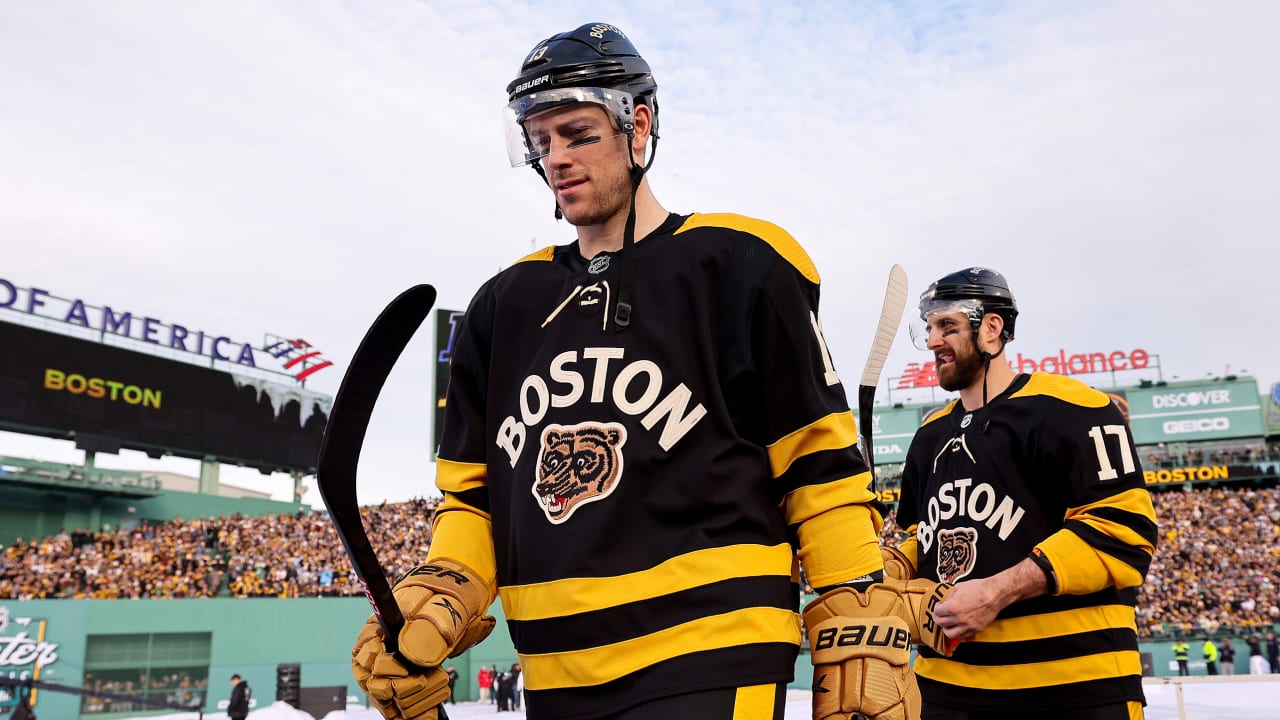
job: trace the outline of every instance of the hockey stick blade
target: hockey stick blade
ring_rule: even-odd
[[[898,330],[907,301],[908,283],[906,272],[900,265],[894,264],[890,271],[883,304],[875,334],[860,383],[858,393],[859,421],[859,436],[863,446],[864,458],[873,478],[873,490],[875,474],[873,435],[873,408],[876,391],[882,370]]]
[[[354,354],[338,390],[323,436],[317,466],[317,485],[339,536],[351,561],[362,588],[384,632],[384,645],[387,651],[403,664],[413,668],[398,652],[398,634],[404,623],[403,615],[394,598],[390,585],[370,543],[360,515],[357,494],[357,467],[367,427],[384,382],[404,349],[430,312],[436,298],[436,290],[431,285],[421,284],[408,289],[391,301],[371,325]]]

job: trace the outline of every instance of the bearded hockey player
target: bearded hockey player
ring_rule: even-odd
[[[898,521],[909,537],[886,565],[886,573],[903,578],[918,576],[955,585],[945,600],[935,605],[933,618],[949,638],[962,641],[950,658],[922,646],[916,665],[926,720],[1012,719],[1130,720],[1143,717],[1144,698],[1133,604],[1158,540],[1155,515],[1126,421],[1107,395],[1070,378],[1047,373],[1015,374],[1002,354],[1013,337],[1018,308],[1004,276],[986,268],[970,268],[939,278],[921,297],[919,308],[942,388],[959,393],[959,399],[927,418],[911,443],[903,476]]]
[[[399,650],[420,669],[411,671],[385,653],[379,626],[370,618],[352,651],[355,676],[386,718],[435,718],[449,691],[440,663],[484,638],[494,622],[485,612],[500,597],[524,674],[528,718],[780,719],[801,640],[796,560],[823,594],[805,613],[815,665],[815,718],[915,718],[920,698],[909,665],[909,645],[916,636],[938,641],[924,609],[937,583],[884,585],[876,532],[881,525],[846,397],[820,331],[818,271],[795,239],[774,224],[734,214],[671,214],[656,200],[646,175],[658,140],[657,86],[647,64],[620,29],[600,22],[554,36],[534,47],[507,89],[511,161],[534,169],[553,194],[557,213],[577,229],[575,241],[522,258],[483,285],[471,302],[455,345],[435,484],[444,495],[426,564],[399,580],[394,593],[406,617]]]

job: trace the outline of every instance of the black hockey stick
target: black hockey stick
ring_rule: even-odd
[[[875,490],[875,474],[873,432],[873,408],[876,390],[884,364],[898,330],[907,300],[908,284],[906,272],[899,264],[891,267],[881,313],[867,362],[861,378],[858,393],[859,421],[859,434],[866,463],[872,474],[872,489]]]
[[[317,466],[317,484],[333,523],[351,561],[362,588],[384,632],[383,642],[387,652],[412,670],[421,670],[398,654],[398,635],[404,624],[404,617],[394,598],[390,585],[369,541],[360,515],[357,496],[357,466],[367,426],[383,384],[403,350],[430,312],[436,298],[436,290],[431,285],[421,284],[410,288],[391,301],[371,325],[357,349],[339,387],[323,436]]]

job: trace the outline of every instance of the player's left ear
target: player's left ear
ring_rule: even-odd
[[[653,117],[651,109],[646,105],[636,103],[633,120],[634,128],[634,136],[632,142],[632,148],[637,161],[643,164],[643,159],[652,128],[652,121]]]
[[[993,313],[987,313],[984,317],[981,325],[979,335],[984,347],[992,352],[998,352],[1000,345],[1000,338],[1004,328],[1004,320],[1000,315]]]

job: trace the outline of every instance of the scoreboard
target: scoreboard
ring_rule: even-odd
[[[0,430],[68,439],[83,435],[96,436],[129,449],[172,454],[258,468],[264,471],[314,471],[320,442],[332,402],[331,397],[302,388],[138,352],[0,320]]]

